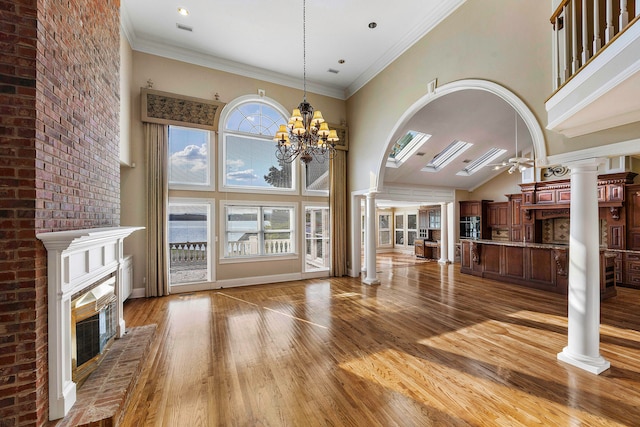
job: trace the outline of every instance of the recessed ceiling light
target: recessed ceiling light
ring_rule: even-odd
[[[345,62],[345,60],[343,59],[339,59],[338,62],[340,64],[344,64]]]
[[[368,24],[368,28],[373,29],[377,27],[377,23],[375,22],[371,22]]]
[[[183,16],[187,16],[189,15],[189,11],[185,8],[181,7],[180,6],[177,10],[179,14]]]

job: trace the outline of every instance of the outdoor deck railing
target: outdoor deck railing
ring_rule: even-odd
[[[202,263],[207,261],[207,242],[181,242],[179,243],[169,243],[170,250],[171,264],[172,266],[179,265]]]
[[[170,258],[172,266],[180,266],[207,263],[208,246],[207,242],[177,242],[169,244],[170,250]],[[232,257],[237,256],[242,256],[257,255],[261,253],[258,250],[258,243],[257,239],[251,238],[249,240],[235,241],[227,243],[227,254]],[[264,241],[264,246],[262,254],[283,254],[292,252],[292,243],[290,239],[273,239]]]

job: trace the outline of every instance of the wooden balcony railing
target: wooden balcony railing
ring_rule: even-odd
[[[558,89],[575,75],[593,58],[627,28],[638,19],[640,12],[640,0],[564,0],[555,11],[551,18],[554,34],[554,89]]]

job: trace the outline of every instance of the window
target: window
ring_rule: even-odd
[[[397,213],[394,215],[395,219],[395,238],[394,245],[399,247],[413,246],[416,238],[417,238],[417,213]]]
[[[223,253],[225,258],[238,258],[287,255],[288,254],[295,254],[295,237],[294,228],[295,208],[291,206],[263,206],[233,205],[229,204],[224,206],[225,219],[224,224],[224,232],[225,236]]]
[[[305,206],[305,257],[304,268],[305,272],[327,270],[330,266],[330,228],[329,207],[309,206]]]
[[[407,214],[407,246],[414,246],[415,240],[417,237],[417,214]]]
[[[404,246],[404,215],[402,214],[396,214],[395,217],[395,245],[398,246]]]
[[[304,189],[306,194],[328,195],[329,189],[329,159],[327,158],[320,161],[314,156],[309,164],[303,164]]]
[[[390,222],[391,214],[378,214],[378,246],[391,246],[391,237]]]
[[[398,168],[424,145],[424,143],[432,136],[419,132],[410,130],[406,134],[396,141],[390,152],[386,163],[386,167]]]
[[[210,156],[211,150],[210,132],[199,129],[169,126],[168,139],[168,179],[169,187],[173,189],[185,188],[192,189],[213,189],[213,163]]]
[[[169,268],[170,272],[170,282],[171,286],[199,282],[211,281],[212,276],[211,267],[211,222],[212,202],[186,199],[170,199],[168,213]]]
[[[289,163],[278,161],[275,155],[276,145],[273,138],[280,124],[287,124],[285,116],[271,106],[263,102],[253,101],[241,103],[231,110],[226,117],[223,148],[223,186],[227,189],[232,189],[236,191],[276,191],[293,192],[296,188],[295,168]]]

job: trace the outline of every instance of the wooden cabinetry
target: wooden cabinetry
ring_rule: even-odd
[[[491,200],[483,200],[479,201],[460,201],[460,238],[489,239],[491,238],[491,232],[487,224],[488,214],[488,205]]]
[[[461,272],[474,275],[533,288],[541,289],[567,295],[568,291],[568,276],[569,248],[562,246],[508,242],[500,242],[465,240],[461,240]],[[601,268],[600,275],[601,299],[605,299],[616,295],[614,272],[615,255],[602,250],[600,254],[600,262]]]
[[[419,239],[415,241],[415,256],[422,258],[433,259],[439,259],[439,246],[437,242]]]
[[[418,213],[418,222],[419,228],[418,237],[421,238],[427,238],[428,236],[428,222],[429,218],[428,217],[429,211],[425,209],[420,209]]]
[[[507,196],[508,198],[509,210],[508,210],[510,218],[509,231],[510,241],[523,241],[523,216],[521,208],[522,200],[522,194],[513,194]]]
[[[624,285],[629,287],[638,288],[640,289],[640,253],[624,252]]]
[[[509,220],[509,206],[508,202],[493,202],[488,204],[487,210],[488,214],[488,218],[487,223],[488,227],[493,228],[499,228],[504,229],[508,228]]]
[[[501,281],[554,292],[567,295],[568,285],[567,248],[547,245],[525,245],[521,243],[478,242],[469,240],[461,240],[461,272]]]
[[[612,297],[617,295],[615,275],[615,262],[616,254],[604,251],[600,255],[600,287],[601,299]]]
[[[627,230],[626,249],[633,250],[640,250],[640,184],[626,186],[626,226]]]
[[[460,216],[483,216],[483,213],[486,214],[486,205],[489,201],[460,201]]]

